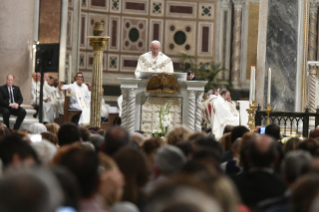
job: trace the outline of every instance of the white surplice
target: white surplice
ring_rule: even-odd
[[[80,87],[75,81],[73,84],[65,85],[62,86],[62,90],[67,90],[69,87],[74,95],[71,95],[69,99],[69,107],[70,109],[74,109],[82,111],[78,124],[81,125],[85,125],[89,124],[90,120],[90,97],[88,87],[83,82]]]
[[[44,85],[43,90],[43,98],[44,100],[50,98],[51,100],[51,102],[47,101],[48,102],[43,102],[42,117],[42,121],[45,122],[53,123],[56,117],[57,111],[58,110],[56,102],[52,99],[52,94],[48,94],[47,92]],[[34,105],[39,105],[40,95],[40,82],[35,82],[32,78],[32,97],[31,104]]]
[[[235,126],[239,125],[239,117],[234,115],[231,111],[230,105],[227,102],[223,97],[219,96],[214,101],[213,105],[215,110],[215,112],[213,126],[213,133],[218,140],[222,135],[223,133],[223,131],[226,125],[230,125]]]
[[[138,79],[139,75],[139,72],[166,72],[170,73],[174,72],[173,64],[170,58],[161,52],[160,51],[157,57],[153,57],[152,54],[152,52],[147,52],[139,57],[138,63],[135,72],[135,74]]]

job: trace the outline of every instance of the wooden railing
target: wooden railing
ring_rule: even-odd
[[[274,123],[280,126],[283,126],[285,135],[287,132],[287,128],[290,129],[290,134],[292,134],[293,129],[297,129],[296,130],[297,133],[301,124],[302,124],[302,136],[304,137],[308,137],[309,131],[309,123],[310,117],[314,117],[314,119],[315,123],[314,128],[319,125],[319,110],[316,111],[316,113],[309,113],[307,109],[305,113],[297,112],[271,112],[269,117],[270,121],[270,123]],[[255,116],[255,125],[257,126],[266,125],[267,115],[268,114],[264,111],[257,110]]]

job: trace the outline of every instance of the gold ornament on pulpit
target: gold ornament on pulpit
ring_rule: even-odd
[[[180,92],[180,89],[175,76],[171,74],[161,73],[161,75],[154,74],[150,79],[149,81],[146,89],[148,93],[162,93],[173,94],[177,92]]]

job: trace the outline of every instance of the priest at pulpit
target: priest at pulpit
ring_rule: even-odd
[[[150,43],[150,52],[148,52],[140,56],[138,62],[135,72],[136,77],[139,78],[140,76],[140,72],[165,72],[170,73],[174,72],[173,64],[170,58],[161,52],[161,44],[159,41],[155,40]]]

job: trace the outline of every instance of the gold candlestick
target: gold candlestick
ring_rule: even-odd
[[[266,108],[265,111],[267,114],[267,118],[266,125],[270,124],[270,118],[269,120],[270,114],[272,111],[270,104],[268,102],[267,106],[267,110]]]
[[[247,124],[250,130],[253,131],[255,128],[255,111],[257,108],[256,104],[255,106],[255,101],[252,101],[252,104],[249,105],[249,109],[247,109],[247,111],[249,115],[248,122]]]

